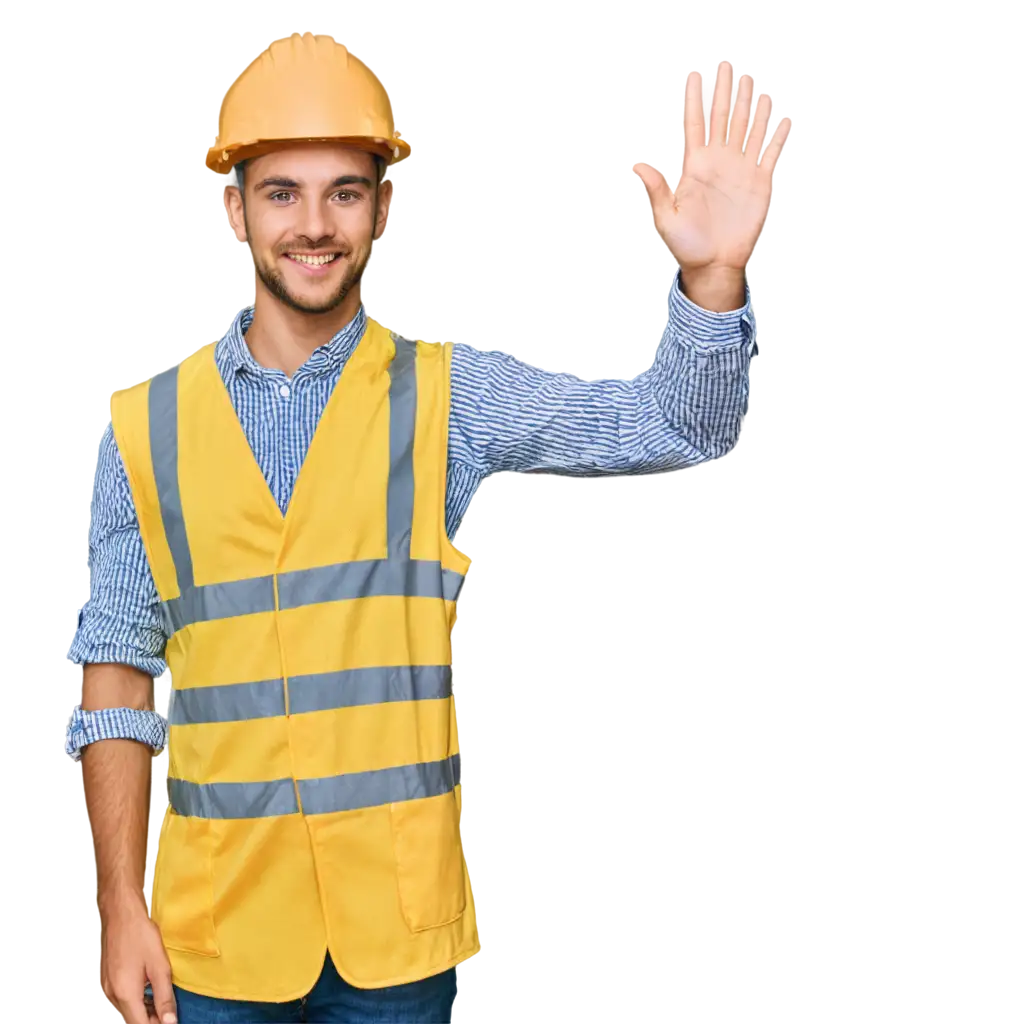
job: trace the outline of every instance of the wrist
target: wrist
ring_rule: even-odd
[[[140,911],[147,916],[149,912],[142,888],[128,885],[118,885],[101,888],[98,894],[97,903],[100,914],[103,919],[132,915]]]
[[[731,312],[742,308],[746,301],[746,285],[745,268],[721,267],[706,266],[694,269],[681,266],[677,276],[678,285],[685,296],[696,305],[711,312]]]

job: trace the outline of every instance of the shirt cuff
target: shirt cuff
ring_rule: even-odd
[[[703,352],[710,352],[726,347],[746,346],[751,357],[758,354],[756,335],[756,321],[752,308],[749,284],[744,276],[745,301],[743,306],[735,310],[723,312],[709,311],[697,305],[683,293],[681,283],[681,269],[674,274],[669,300],[669,325],[676,337]]]
[[[154,756],[158,755],[166,744],[168,722],[156,712],[123,707],[85,711],[80,705],[75,707],[67,727],[65,751],[74,761],[80,761],[82,748],[95,741],[106,739],[132,739],[151,747]]]
[[[156,679],[161,676],[167,668],[166,661],[157,655],[153,655],[128,644],[111,641],[100,643],[91,641],[77,632],[67,655],[67,659],[79,665],[94,663],[107,663],[122,664],[137,668]]]

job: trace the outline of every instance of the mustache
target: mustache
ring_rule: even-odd
[[[344,256],[351,254],[349,250],[332,239],[322,238],[315,241],[307,237],[301,236],[275,247],[275,255],[284,255],[290,252],[301,252],[306,254],[315,255],[330,253],[337,253]]]

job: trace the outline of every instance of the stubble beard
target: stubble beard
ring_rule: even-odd
[[[299,298],[289,291],[281,273],[273,265],[265,265],[255,253],[252,254],[257,274],[268,291],[289,307],[297,311],[310,314],[322,314],[332,311],[343,302],[353,287],[360,282],[372,249],[372,242],[361,261],[350,267],[344,274],[336,289],[325,299],[315,302],[310,302]]]

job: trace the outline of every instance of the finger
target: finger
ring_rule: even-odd
[[[113,989],[104,988],[104,994],[111,1005],[120,1013],[120,1002],[113,990]]]
[[[153,991],[155,1015],[160,1024],[177,1024],[176,1004],[169,965],[165,965],[158,968],[149,967],[147,971]]]
[[[674,201],[674,194],[661,173],[648,165],[642,163],[634,165],[633,169],[643,181],[649,197],[656,223],[662,209]]]
[[[126,1024],[151,1024],[142,995],[138,994],[133,996],[117,996],[116,1001],[116,1006]]]
[[[740,78],[737,94],[736,105],[733,112],[728,141],[728,146],[742,152],[749,121],[753,88],[753,80],[751,76],[745,75]]]
[[[749,138],[744,152],[745,156],[752,157],[756,163],[759,159],[761,150],[764,140],[771,109],[771,101],[769,95],[763,94],[759,97]]]
[[[671,188],[674,183],[679,180],[679,177],[682,172],[682,166],[678,160],[635,160],[634,165],[641,164],[654,170],[665,179],[665,183]]]
[[[687,79],[685,94],[684,119],[684,134],[686,150],[695,150],[705,147],[705,125],[702,96],[701,79],[699,72],[691,72]]]
[[[730,111],[732,88],[732,71],[731,66],[726,60],[719,64],[711,111],[710,132],[708,144],[716,143],[725,146]]]
[[[791,120],[786,117],[778,126],[770,143],[760,161],[759,168],[771,176],[778,158],[782,150],[785,141],[788,136],[791,125]]]

